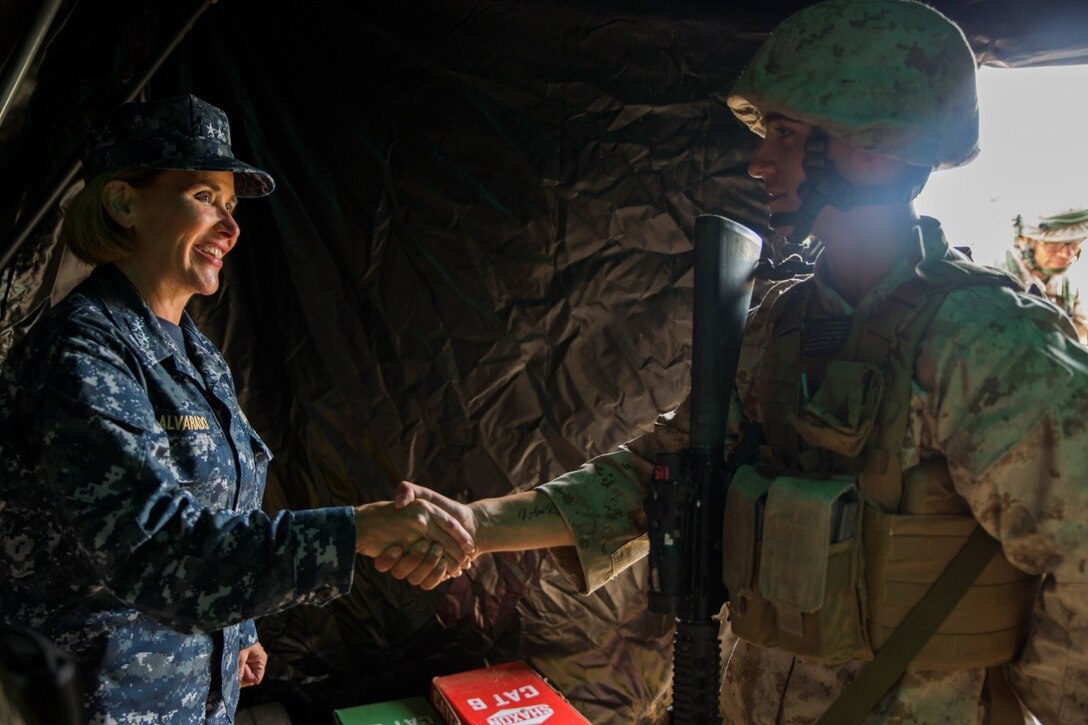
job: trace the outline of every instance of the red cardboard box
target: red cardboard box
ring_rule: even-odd
[[[533,669],[523,662],[516,661],[487,668],[433,678],[431,690],[432,704],[449,725],[537,725],[544,723],[551,725],[588,725],[589,721],[581,715]]]

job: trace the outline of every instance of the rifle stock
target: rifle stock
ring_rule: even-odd
[[[745,227],[719,215],[700,215],[695,222],[695,244],[690,441],[687,450],[659,454],[646,504],[651,550],[650,610],[675,616],[672,722],[676,725],[719,723],[718,696],[720,675],[719,624],[713,619],[728,596],[721,577],[722,531],[726,486],[724,444],[729,407],[753,285],[752,278],[761,247],[759,236]]]

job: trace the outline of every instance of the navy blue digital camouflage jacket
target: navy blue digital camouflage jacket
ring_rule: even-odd
[[[0,615],[5,621],[31,626],[76,656],[81,665],[88,722],[151,723],[231,722],[238,699],[238,651],[257,640],[252,618],[301,603],[321,604],[350,590],[354,561],[354,514],[351,506],[280,513],[271,518],[260,510],[270,452],[240,411],[232,377],[222,356],[185,315],[182,324],[188,353],[182,356],[130,282],[113,266],[101,266],[43,319],[11,353],[0,375]]]

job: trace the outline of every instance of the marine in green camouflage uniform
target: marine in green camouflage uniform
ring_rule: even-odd
[[[978,155],[974,57],[960,29],[928,6],[909,0],[828,0],[804,9],[778,26],[738,80],[728,99],[731,110],[763,139],[748,169],[765,184],[773,227],[796,242],[811,232],[825,244],[813,275],[773,287],[750,320],[741,354],[730,430],[733,438],[762,430],[758,459],[735,476],[727,503],[723,564],[732,598],[724,612],[738,638],[723,674],[722,715],[726,723],[809,723],[823,715],[978,525],[1000,543],[1000,551],[904,674],[866,715],[865,723],[1024,723],[1024,708],[1046,723],[1088,722],[1088,378],[1088,351],[1078,345],[1068,318],[1049,301],[1024,293],[1012,277],[972,264],[948,245],[936,220],[917,217],[911,203],[932,170],[958,166]],[[687,404],[658,420],[654,431],[533,491],[461,506],[419,486],[407,486],[399,501],[437,500],[467,523],[481,552],[545,546],[585,593],[593,591],[649,551],[643,509],[655,453],[687,447]],[[836,509],[848,518],[853,527],[830,528]],[[378,560],[396,573],[397,551]]]
[[[812,351],[800,362],[810,376],[798,411],[777,406],[757,394],[775,388],[765,380],[781,374],[781,354],[767,354],[787,334],[781,321],[792,310],[809,332],[828,322],[849,320],[841,342],[859,338],[886,316],[890,299],[925,278],[926,260],[947,260],[967,275],[961,286],[948,289],[903,364],[910,370],[902,443],[888,447],[903,475],[902,497],[885,508],[891,514],[971,516],[1001,543],[1004,556],[1020,573],[1045,576],[1034,609],[1034,625],[1017,659],[1004,667],[911,666],[868,716],[866,722],[981,723],[998,716],[1022,722],[1018,706],[995,695],[1009,678],[1025,706],[1045,722],[1082,722],[1088,719],[1088,646],[1085,561],[1088,556],[1088,492],[1082,474],[1088,449],[1088,357],[1078,345],[1068,320],[1051,305],[1020,293],[950,251],[935,220],[922,220],[918,227],[919,244],[858,298],[848,303],[823,258],[810,281],[780,286],[767,297],[747,330],[738,378],[738,407],[746,423],[788,423],[794,451],[769,446],[761,452],[760,469],[821,477],[835,473],[810,460],[842,460],[826,441],[855,434],[867,451],[879,445],[851,427],[850,416],[815,410],[821,426],[812,425],[821,357],[837,358],[835,351]],[[771,135],[775,114],[803,122],[859,148],[937,170],[967,162],[976,154],[977,125],[972,56],[957,28],[930,9],[900,0],[869,2],[832,0],[804,10],[779,26],[739,79],[728,101],[734,113],[761,135]],[[646,493],[653,453],[686,446],[687,413],[684,409],[659,421],[656,431],[543,487],[575,534],[575,549],[555,552],[589,592],[647,549],[632,523]],[[855,659],[807,656],[780,646],[752,643],[742,633],[724,672],[722,711],[724,722],[799,723],[817,720],[871,657],[871,651]],[[897,203],[897,199],[854,187],[856,205]],[[804,209],[783,216],[788,225],[803,220]],[[875,510],[882,502],[867,499],[863,471],[862,502]],[[725,615],[737,617],[738,592]],[[857,587],[859,599],[875,596]],[[786,607],[773,601],[781,619]]]
[[[1020,699],[1045,723],[1084,722],[1088,715],[1088,630],[1088,590],[1082,565],[1088,557],[1088,496],[1081,473],[1088,445],[1088,355],[1072,342],[1069,322],[1050,305],[1003,287],[973,286],[948,294],[919,348],[909,405],[910,417],[899,459],[906,474],[924,463],[945,458],[955,487],[947,492],[947,512],[972,514],[999,541],[1012,564],[1030,574],[1048,573],[1034,611],[1035,625],[1022,653],[1007,672]],[[543,486],[575,536],[575,547],[552,549],[553,556],[588,594],[649,552],[641,510],[656,453],[687,446],[687,405],[658,420],[654,431]],[[828,664],[740,639],[729,657],[722,689],[722,719],[728,723],[807,723],[819,718],[865,661]],[[986,668],[946,671],[911,667],[865,723],[986,723]],[[852,317],[859,322],[878,308],[889,292],[912,276],[911,265],[903,263],[854,307],[823,281],[819,263],[811,283],[815,291],[814,318]],[[772,332],[758,317],[748,329],[738,380],[754,381]],[[936,225],[929,224],[927,244],[935,255],[948,249]],[[747,395],[744,416],[758,420],[759,404]],[[769,301],[789,290],[772,290]]]

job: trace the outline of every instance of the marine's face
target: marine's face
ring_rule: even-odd
[[[1082,241],[1050,243],[1032,239],[1031,243],[1035,264],[1042,270],[1051,274],[1059,273],[1065,270],[1078,258]]]
[[[797,194],[798,187],[806,179],[802,164],[805,153],[805,143],[812,129],[811,125],[778,115],[768,115],[764,121],[766,133],[749,162],[748,171],[751,176],[761,180],[766,194],[768,209],[773,214],[796,212],[800,208],[801,200]],[[792,227],[778,227],[775,231],[788,236],[792,231]]]
[[[770,113],[764,120],[766,133],[749,163],[749,174],[763,181],[769,209],[772,214],[797,212],[803,203],[797,191],[806,179],[803,163],[806,155],[805,145],[814,127],[810,124]],[[902,161],[854,146],[834,136],[827,135],[826,159],[845,180],[857,187],[878,187],[900,184],[913,167]],[[832,207],[823,207],[812,222],[811,231],[819,238],[835,215]],[[774,230],[788,237],[794,231],[788,226],[779,226]]]
[[[138,266],[146,281],[161,293],[174,299],[187,299],[194,294],[208,295],[217,291],[223,260],[237,242],[240,230],[232,215],[236,206],[233,173],[224,171],[167,170],[157,176],[151,184],[134,190],[132,231],[136,238],[136,250],[131,261]]]

